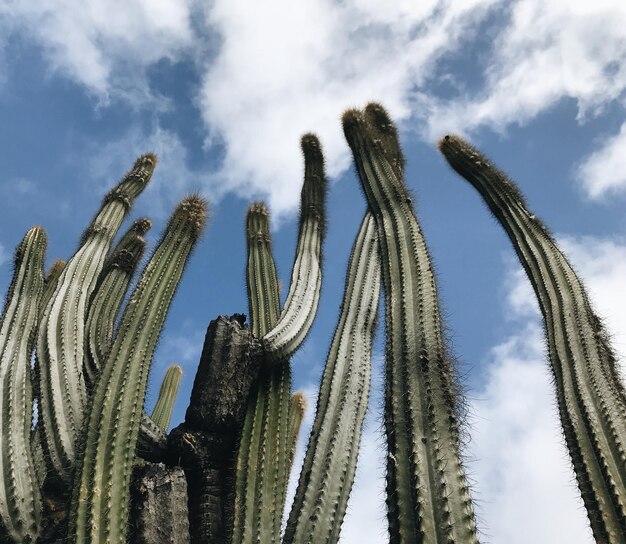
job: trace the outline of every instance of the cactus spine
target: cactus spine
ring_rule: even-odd
[[[94,393],[82,441],[84,454],[75,476],[69,535],[76,542],[96,542],[125,543],[129,498],[129,487],[136,443],[140,425],[150,362],[171,301],[191,251],[202,231],[206,220],[206,203],[198,197],[192,196],[182,201],[173,214],[161,241],[146,267],[138,284],[130,298]]]
[[[278,322],[263,338],[268,359],[273,361],[282,360],[292,355],[305,338],[313,322],[319,301],[322,275],[321,271],[322,245],[325,233],[325,201],[327,185],[324,170],[324,161],[320,144],[318,138],[312,134],[307,134],[300,140],[305,162],[305,175],[301,198],[300,220],[298,242],[289,291],[286,302]]]
[[[106,260],[89,306],[86,323],[85,370],[87,385],[92,386],[95,382],[113,340],[115,321],[132,278],[145,250],[146,243],[144,237],[152,225],[151,221],[145,217],[134,222]]]
[[[478,191],[509,236],[536,293],[545,322],[551,368],[555,381],[558,405],[564,434],[593,533],[598,542],[626,543],[626,395],[615,366],[615,358],[599,319],[593,311],[584,287],[546,229],[530,212],[518,188],[477,150],[456,136],[446,136],[440,143],[439,148],[451,166]]]
[[[80,248],[67,264],[60,277],[54,294],[45,309],[38,336],[37,349],[40,382],[39,392],[46,456],[50,471],[65,482],[69,482],[75,454],[75,442],[82,424],[87,395],[83,372],[84,362],[85,322],[87,307],[111,243],[133,201],[145,187],[151,177],[156,161],[155,155],[148,154],[139,158],[130,172],[105,198],[99,211],[83,235]]]
[[[39,531],[41,504],[41,498],[30,443],[33,405],[30,360],[33,349],[39,314],[39,305],[44,287],[44,276],[43,267],[47,241],[45,233],[39,226],[28,231],[16,251],[14,272],[0,326],[0,434],[2,438],[0,446],[0,540],[5,538],[18,542],[35,542]]]
[[[237,459],[233,542],[279,542],[282,517],[288,480],[290,439],[288,414],[290,406],[291,372],[289,360],[285,359],[261,369],[257,386],[252,390],[247,409]],[[279,285],[271,249],[268,210],[262,203],[256,203],[249,208],[246,225],[248,254],[247,267],[248,300],[252,333],[260,339],[276,324],[280,315]]]
[[[179,387],[182,377],[182,368],[178,365],[174,364],[169,366],[161,385],[157,402],[150,417],[154,423],[164,431],[168,429],[172,415]]]
[[[459,426],[451,362],[444,344],[434,276],[425,242],[411,205],[411,198],[403,184],[403,168],[400,149],[395,128],[383,108],[371,103],[364,112],[350,110],[343,115],[344,132],[352,150],[360,179],[378,228],[386,305],[386,349],[385,426],[388,447],[387,462],[387,504],[391,543],[470,543],[477,542],[475,521],[467,484],[459,453]]]
[[[366,213],[353,248],[348,269],[341,314],[327,360],[320,388],[315,418],[294,501],[285,532],[284,544],[308,542],[323,543],[337,543],[355,473],[360,437],[368,400],[371,369],[371,347],[380,291],[380,265],[376,227],[373,216]]]

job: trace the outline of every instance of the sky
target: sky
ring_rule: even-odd
[[[172,425],[182,422],[208,321],[218,316],[246,312],[244,219],[248,204],[261,198],[271,207],[275,256],[282,285],[288,286],[296,239],[298,198],[303,170],[298,138],[310,130],[321,137],[330,185],[323,286],[319,312],[309,338],[293,358],[294,389],[306,392],[310,406],[306,422],[310,428],[317,387],[337,319],[350,248],[366,207],[339,121],[344,110],[374,101],[383,103],[397,123],[406,159],[406,179],[431,252],[449,336],[469,406],[466,464],[473,488],[482,542],[591,544],[592,539],[561,434],[546,358],[542,325],[531,288],[504,233],[469,184],[454,174],[436,150],[436,140],[449,131],[466,136],[518,182],[533,212],[546,222],[586,283],[620,353],[626,353],[626,73],[626,4],[621,0],[445,0],[343,0],[269,0],[255,3],[233,0],[89,0],[78,5],[68,0],[0,1],[0,288],[9,285],[12,251],[30,225],[44,225],[49,238],[47,262],[71,256],[102,195],[128,170],[139,153],[154,151],[160,159],[152,183],[136,203],[131,217],[150,216],[155,224],[149,239],[153,246],[174,204],[190,192],[199,191],[211,201],[211,218],[180,285],[154,359],[147,400],[150,411],[166,366],[181,363],[185,375]],[[376,333],[372,392],[355,484],[342,533],[342,542],[386,543],[382,414],[384,330]],[[295,468],[299,468],[309,430],[302,430]]]

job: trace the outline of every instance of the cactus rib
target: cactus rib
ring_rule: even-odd
[[[93,386],[112,343],[116,318],[120,310],[124,298],[137,266],[141,260],[146,244],[144,237],[151,227],[151,221],[145,217],[135,221],[125,234],[106,260],[90,302],[85,327],[86,332],[85,357],[84,369],[87,385]]]
[[[395,128],[383,108],[376,104],[369,104],[364,112],[350,110],[343,116],[344,132],[353,153],[359,177],[378,228],[386,305],[386,335],[385,429],[387,438],[387,504],[391,543],[446,542],[477,543],[475,522],[468,486],[460,456],[460,433],[457,396],[451,361],[444,344],[435,280],[427,248],[419,225],[412,208],[410,195],[403,184],[403,170],[400,149]]]
[[[158,398],[152,413],[150,417],[154,423],[164,431],[168,429],[172,415],[182,375],[182,369],[177,363],[169,366],[161,385]]]
[[[600,321],[593,310],[583,285],[547,230],[529,211],[519,189],[480,152],[457,136],[446,136],[438,146],[451,166],[478,191],[508,235],[537,295],[546,330],[550,363],[555,382],[558,406],[564,434],[593,533],[598,542],[626,543],[626,394],[616,369],[614,355]]]
[[[289,470],[289,426],[288,415],[290,403],[291,373],[289,360],[284,360],[261,369],[258,383],[251,393],[247,408],[237,459],[235,509],[233,532],[233,542],[279,542],[283,508],[285,501]],[[268,209],[261,203],[255,203],[249,208],[246,225],[248,254],[247,269],[247,280],[251,330],[258,337],[263,337],[276,323],[280,314],[279,285],[272,253]]]
[[[371,347],[380,293],[380,262],[378,250],[378,240],[374,218],[370,213],[366,213],[352,251],[347,276],[341,314],[329,353],[320,388],[315,418],[284,540],[286,544],[304,542],[337,543],[355,473],[362,426],[368,402],[371,368]]]
[[[301,195],[300,223],[296,256],[293,267],[289,292],[278,323],[263,337],[267,359],[274,361],[280,361],[292,355],[306,337],[314,319],[319,302],[322,273],[321,269],[322,247],[325,231],[325,200],[327,184],[324,171],[324,162],[321,148],[318,138],[312,134],[306,134],[301,141],[305,162],[304,182]]]
[[[126,307],[117,333],[93,395],[82,441],[84,454],[75,474],[69,535],[77,542],[96,542],[125,543],[127,518],[129,505],[129,485],[132,471],[135,448],[143,412],[143,406],[150,362],[171,301],[191,251],[203,229],[206,219],[206,202],[199,197],[193,196],[182,201],[173,214],[160,243],[146,267]]]
[[[44,287],[44,276],[43,267],[47,242],[45,232],[38,226],[28,231],[16,251],[14,273],[0,326],[0,434],[2,438],[0,446],[0,536],[16,543],[35,542],[39,531],[41,504],[39,485],[30,444],[32,420],[32,390],[30,360],[33,349],[39,314],[39,305]]]
[[[45,442],[46,459],[53,474],[65,482],[69,482],[75,454],[75,442],[81,427],[87,398],[85,381],[83,373],[84,363],[85,321],[88,303],[95,287],[111,243],[134,199],[144,189],[152,174],[156,161],[154,155],[148,154],[139,158],[132,169],[104,199],[101,208],[81,238],[81,246],[75,255],[69,260],[58,281],[56,290],[44,311],[38,335],[37,352],[40,379],[39,396]]]

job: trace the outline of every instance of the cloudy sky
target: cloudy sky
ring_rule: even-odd
[[[448,130],[466,135],[519,183],[535,213],[549,225],[587,283],[599,311],[605,318],[619,352],[626,352],[626,114],[626,4],[621,0],[455,0],[343,0],[269,0],[255,3],[237,0],[90,0],[78,6],[69,0],[0,0],[0,271],[4,288],[9,280],[11,250],[31,224],[43,224],[49,235],[49,261],[70,255],[104,191],[126,171],[140,152],[155,151],[161,158],[151,186],[136,204],[134,216],[150,215],[155,221],[154,241],[174,203],[190,191],[201,191],[212,201],[211,223],[187,270],[155,359],[148,403],[153,402],[162,371],[173,361],[182,364],[187,376],[174,421],[182,420],[206,325],[216,315],[245,311],[243,221],[248,203],[263,198],[273,211],[275,252],[283,285],[288,284],[295,240],[297,201],[302,173],[299,135],[311,130],[321,137],[331,181],[325,278],[320,311],[310,338],[293,360],[295,389],[305,390],[312,403],[337,317],[349,249],[365,208],[339,122],[343,110],[375,100],[385,104],[399,125],[407,162],[407,177],[436,267],[442,303],[470,405],[471,440],[465,451],[485,543],[592,543],[561,435],[545,355],[541,324],[532,294],[505,236],[470,187],[452,173],[433,145]],[[381,396],[384,332],[378,331],[372,397],[357,480],[343,532],[343,542],[386,543],[382,486],[384,441],[381,432]]]

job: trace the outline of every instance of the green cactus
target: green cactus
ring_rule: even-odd
[[[151,416],[153,422],[164,431],[168,429],[172,415],[179,387],[182,377],[182,369],[179,365],[173,364],[168,367],[160,388],[159,395]]]
[[[58,478],[69,484],[75,457],[75,443],[81,427],[87,398],[86,386],[83,373],[84,361],[85,319],[89,300],[94,290],[111,243],[130,208],[134,199],[141,193],[150,179],[156,163],[155,155],[148,154],[139,158],[130,172],[105,198],[99,211],[83,235],[79,250],[67,263],[58,281],[55,292],[46,306],[40,326],[37,345],[40,384],[38,389],[46,457],[49,471]]]
[[[379,104],[369,104],[364,112],[349,110],[343,116],[344,132],[353,153],[359,176],[378,229],[386,304],[386,334],[385,428],[387,439],[387,504],[391,543],[433,542],[464,543],[477,542],[476,527],[466,479],[459,452],[459,426],[455,385],[451,360],[444,343],[434,276],[427,248],[411,204],[411,198],[403,183],[403,168],[400,148],[395,128],[384,109]]]
[[[476,149],[457,136],[445,136],[438,145],[449,164],[477,190],[507,233],[535,290],[544,319],[551,367],[555,383],[560,417],[565,438],[596,542],[626,543],[626,394],[615,365],[615,356],[608,342],[608,337],[591,306],[585,288],[545,227],[530,211],[518,187]]]
[[[289,477],[295,456],[298,437],[299,437],[300,429],[306,412],[307,404],[305,395],[301,392],[295,392],[291,398],[291,403],[289,411],[289,450],[287,462],[287,476]]]
[[[74,479],[73,503],[68,534],[76,542],[125,542],[129,501],[129,486],[151,359],[171,301],[189,256],[204,227],[206,220],[206,202],[196,195],[182,201],[172,216],[159,245],[155,251],[129,301],[94,392],[82,440],[84,452]]]
[[[145,250],[146,243],[144,237],[153,224],[146,217],[135,221],[105,261],[89,305],[85,327],[86,331],[85,360],[84,369],[87,385],[93,386],[109,350],[114,336],[115,321],[132,278]]]
[[[39,531],[41,506],[41,497],[30,445],[30,437],[33,412],[30,362],[39,315],[39,305],[44,288],[44,275],[43,268],[47,239],[44,231],[38,226],[28,231],[15,253],[14,271],[0,325],[0,435],[2,439],[0,445],[0,538],[18,542],[35,542]]]
[[[371,346],[380,292],[380,267],[376,226],[372,214],[366,213],[353,248],[348,270],[341,314],[327,360],[320,388],[315,419],[301,472],[300,479],[287,525],[284,540],[285,544],[306,542],[335,543],[338,539],[355,473],[361,432],[369,395],[371,367]]]
[[[232,542],[279,542],[282,516],[286,494],[288,475],[287,459],[290,442],[288,413],[290,405],[291,373],[289,360],[285,359],[262,370],[256,388],[251,392],[238,451],[236,475],[234,524]],[[260,339],[277,323],[280,314],[279,285],[272,253],[268,209],[261,203],[255,203],[248,210],[246,227],[248,252],[247,267],[247,283],[251,330]]]
[[[325,203],[327,184],[324,171],[324,160],[318,138],[312,134],[307,134],[300,140],[305,161],[305,177],[301,196],[300,219],[298,242],[289,291],[283,310],[277,324],[263,336],[267,359],[275,361],[287,358],[301,345],[311,326],[316,313],[320,295],[322,276],[322,246],[325,234]]]

